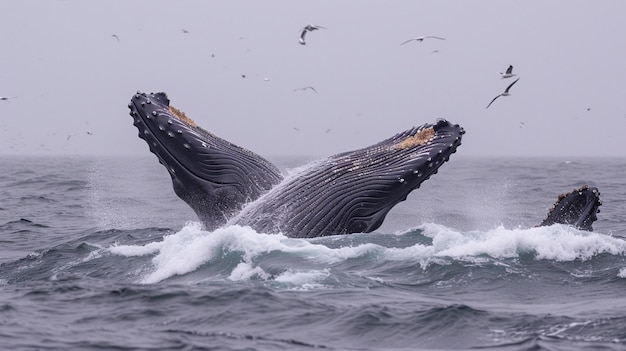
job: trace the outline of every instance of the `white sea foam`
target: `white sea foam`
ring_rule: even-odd
[[[532,252],[537,259],[547,259],[559,261],[586,260],[598,254],[605,253],[620,255],[626,254],[626,241],[606,235],[581,231],[565,226],[558,225],[525,229],[506,229],[501,226],[488,231],[463,232],[435,224],[425,224],[419,227],[423,235],[432,238],[432,246],[416,243],[407,247],[388,247],[363,241],[356,237],[351,246],[329,247],[324,240],[293,239],[280,235],[258,233],[249,227],[229,226],[211,232],[203,230],[198,223],[190,223],[174,234],[164,237],[162,241],[141,245],[116,245],[107,249],[113,254],[127,256],[155,255],[152,259],[153,270],[140,281],[147,283],[155,283],[174,276],[187,274],[210,262],[219,262],[223,255],[234,252],[238,254],[238,262],[233,263],[227,272],[228,279],[236,281],[253,279],[272,280],[277,282],[301,286],[318,284],[329,276],[328,266],[357,258],[381,261],[406,261],[411,264],[418,263],[423,267],[450,258],[481,263],[486,261],[485,256],[500,259],[517,257],[521,254]],[[257,262],[272,252],[290,255],[306,262],[302,267],[290,266],[280,273],[269,273]]]
[[[257,266],[255,266],[248,262],[241,262],[234,268],[229,277],[229,279],[235,281],[248,280],[256,276],[262,279],[268,279],[272,276],[267,273],[261,268]]]
[[[308,270],[288,269],[288,270],[276,277],[275,280],[279,282],[292,284],[300,286],[308,284],[314,284],[330,276],[330,272],[328,269],[316,270]]]
[[[193,271],[202,265],[214,259],[221,252],[241,252],[243,261],[237,265],[230,274],[229,279],[236,280],[245,280],[256,276],[266,280],[270,276],[252,263],[254,258],[273,251],[295,254],[307,260],[325,264],[330,264],[342,261],[346,259],[359,256],[379,246],[370,244],[364,244],[357,247],[348,247],[333,249],[321,244],[316,244],[304,239],[294,239],[279,235],[257,233],[249,227],[233,226],[218,229],[212,232],[202,230],[198,223],[190,223],[174,234],[164,237],[163,241],[151,243],[144,245],[115,245],[108,249],[111,253],[124,256],[133,256],[156,255],[152,260],[155,270],[141,280],[145,283],[154,283],[173,276],[185,274]],[[288,280],[289,274],[279,279]]]
[[[508,229],[500,227],[484,232],[474,232],[462,233],[443,226],[432,224],[426,224],[420,227],[424,231],[423,234],[432,238],[435,251],[437,256],[461,257],[468,256],[486,255],[496,258],[505,258],[516,257],[521,253],[535,251],[537,259],[549,259],[559,261],[570,261],[578,259],[589,259],[598,254],[605,253],[620,255],[626,253],[626,241],[599,233],[581,231],[568,226],[558,225],[525,229]]]

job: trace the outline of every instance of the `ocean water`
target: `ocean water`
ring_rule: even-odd
[[[626,342],[626,159],[596,159],[468,158],[458,154],[390,213],[382,227],[374,233],[294,240],[277,234],[258,233],[246,227],[227,227],[204,232],[192,211],[174,195],[168,174],[152,155],[136,158],[0,157],[0,348],[10,350],[466,350],[625,350]],[[592,233],[563,226],[537,227],[559,194],[585,184],[599,187],[603,203]],[[306,162],[307,158],[271,159],[287,171]]]

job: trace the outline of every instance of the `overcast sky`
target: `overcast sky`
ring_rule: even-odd
[[[290,154],[323,156],[367,146],[416,125],[431,123],[441,116],[464,127],[467,133],[458,154],[480,156],[625,156],[626,144],[626,1],[290,1],[44,1],[2,0],[0,15],[0,96],[12,98],[0,103],[0,154],[59,154],[148,155],[148,147],[138,136],[126,106],[135,91],[167,92],[173,104],[210,132],[267,157]],[[520,79],[507,97],[501,97],[487,110],[486,105],[515,79],[501,79],[499,74],[511,64]],[[327,27],[308,34],[306,47],[298,44],[299,31],[308,23]],[[409,38],[426,35],[443,36],[446,40],[434,39],[399,45]],[[317,90],[294,90],[312,85]]]

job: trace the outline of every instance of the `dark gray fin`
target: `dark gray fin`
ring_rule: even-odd
[[[600,211],[599,206],[603,205],[599,199],[600,193],[596,187],[591,187],[585,185],[580,188],[575,189],[571,192],[559,195],[558,199],[552,209],[550,209],[546,217],[539,226],[548,226],[557,223],[570,225],[582,230],[593,231],[592,225],[597,219],[597,215]]]
[[[329,235],[370,232],[378,228],[391,208],[401,201],[405,200],[408,194],[420,187],[421,183],[437,172],[461,143],[464,130],[458,125],[453,125],[443,119],[433,124],[428,124],[405,131],[372,146],[351,152],[342,153],[314,163],[308,168],[296,175],[287,179],[256,201],[248,205],[231,223],[250,226],[259,232],[272,233],[280,232],[291,237],[315,237]]]
[[[150,150],[168,170],[171,176],[175,193],[191,207],[209,230],[217,228],[242,209],[244,204],[256,199],[283,179],[278,168],[257,154],[222,139],[201,128],[183,113],[169,105],[169,100],[165,93],[153,93],[149,94],[138,92],[131,100],[128,106],[135,125],[139,131],[139,137],[147,142]]]

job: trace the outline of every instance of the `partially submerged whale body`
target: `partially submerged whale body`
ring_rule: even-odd
[[[278,168],[261,156],[218,137],[203,129],[179,110],[169,105],[169,100],[165,93],[145,93],[137,92],[128,105],[140,138],[147,142],[151,151],[168,170],[171,176],[175,193],[193,209],[209,231],[226,224],[247,225],[260,232],[279,233],[292,237],[313,237],[374,231],[381,225],[388,212],[424,181],[437,172],[461,143],[464,129],[441,118],[434,123],[412,128],[366,148],[338,154],[316,162],[294,175],[284,179]]]
[[[546,217],[539,226],[548,226],[556,223],[570,225],[579,229],[589,231],[593,230],[592,226],[593,222],[597,220],[597,215],[600,211],[599,206],[601,206],[600,195],[598,188],[585,185],[568,193],[561,194],[554,205],[549,211]]]

